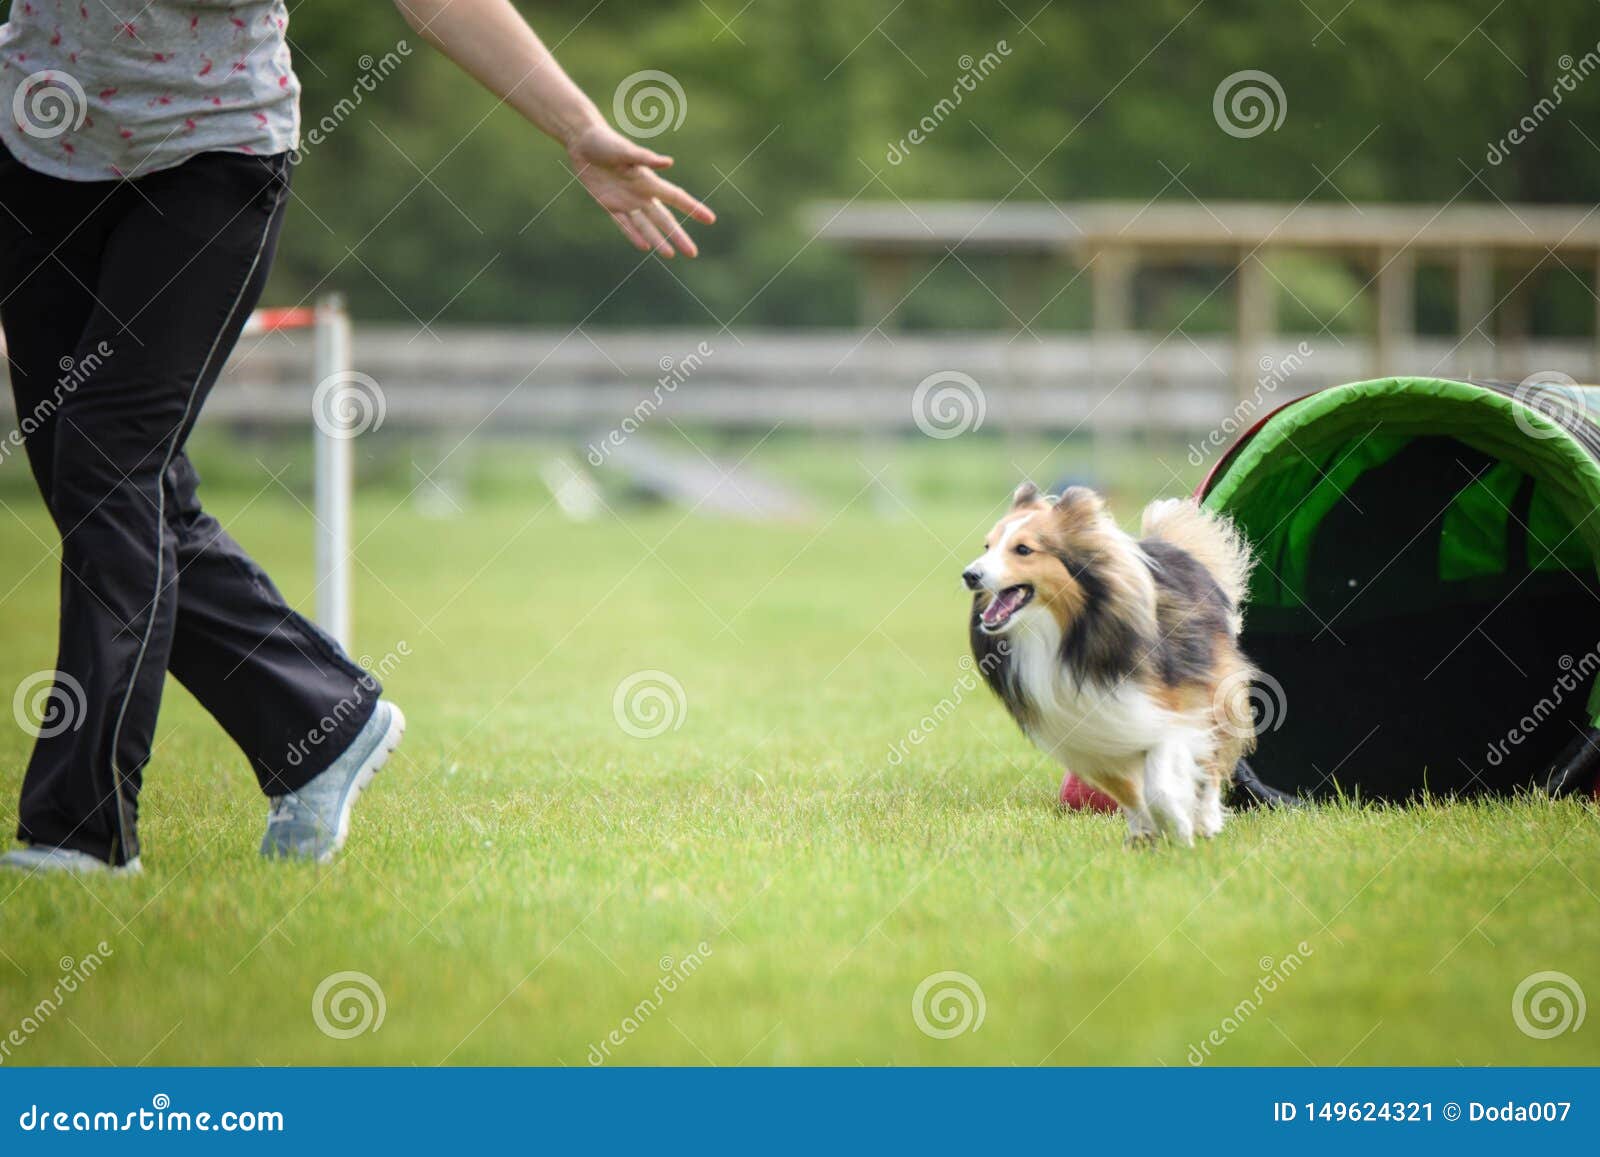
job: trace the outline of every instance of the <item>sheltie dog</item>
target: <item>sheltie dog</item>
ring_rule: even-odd
[[[1226,817],[1222,793],[1239,758],[1254,748],[1255,728],[1249,691],[1256,672],[1237,645],[1253,556],[1231,521],[1203,510],[1192,500],[1160,500],[1144,509],[1139,540],[1117,527],[1098,494],[1080,486],[1052,498],[1026,482],[1015,491],[1012,510],[989,531],[982,554],[962,573],[966,586],[975,593],[970,622],[971,649],[988,683],[1030,739],[1086,783],[1116,800],[1127,820],[1130,846],[1165,838],[1184,845],[1220,833]]]

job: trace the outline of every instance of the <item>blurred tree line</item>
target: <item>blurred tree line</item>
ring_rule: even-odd
[[[518,0],[535,27],[609,117],[619,82],[645,68],[670,73],[685,93],[682,124],[645,142],[677,157],[676,180],[710,200],[721,222],[696,232],[706,254],[697,262],[643,262],[571,180],[560,149],[496,103],[411,33],[388,4],[295,3],[290,28],[308,128],[351,94],[365,71],[404,39],[412,50],[303,161],[270,300],[294,301],[322,287],[346,291],[359,317],[450,323],[653,325],[733,320],[742,325],[839,325],[855,320],[854,281],[844,256],[810,240],[799,209],[814,198],[1173,199],[1600,202],[1600,67],[1561,92],[1561,103],[1495,165],[1486,155],[1568,76],[1600,61],[1600,7],[1589,0],[1502,3],[1491,0],[1199,0],[651,0]],[[1288,99],[1282,127],[1246,140],[1224,134],[1213,119],[1212,96],[1222,78],[1245,68],[1272,73]],[[960,265],[948,261],[908,312],[914,325],[987,324],[993,300]],[[1534,285],[1536,328],[1587,333],[1595,303],[1571,274],[1558,270]],[[892,165],[888,151],[953,88],[969,62],[1005,42],[1010,53],[925,140]],[[1330,283],[1323,296],[1342,303],[1345,286]],[[1302,279],[1316,309],[1317,274]]]

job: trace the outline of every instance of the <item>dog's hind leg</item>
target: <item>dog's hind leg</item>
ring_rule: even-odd
[[[1197,833],[1204,838],[1212,838],[1220,833],[1229,813],[1223,803],[1223,787],[1232,782],[1233,773],[1240,759],[1253,745],[1253,737],[1246,737],[1239,728],[1222,723],[1215,732],[1216,751],[1201,769],[1196,817]],[[1246,720],[1250,709],[1247,696],[1242,705],[1236,703],[1228,709],[1236,715],[1242,711]]]

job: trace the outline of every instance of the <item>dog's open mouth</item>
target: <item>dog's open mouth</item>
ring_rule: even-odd
[[[1019,584],[1004,589],[994,596],[981,613],[980,622],[985,631],[993,632],[1002,629],[1018,611],[1019,611],[1033,598],[1034,590],[1029,584]]]

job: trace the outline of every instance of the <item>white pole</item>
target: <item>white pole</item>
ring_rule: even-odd
[[[314,507],[316,528],[315,551],[317,618],[323,629],[348,651],[352,647],[350,583],[351,525],[351,495],[353,483],[353,432],[349,409],[338,404],[343,382],[351,372],[351,325],[341,294],[331,294],[317,303],[313,365],[317,382],[314,419]]]

